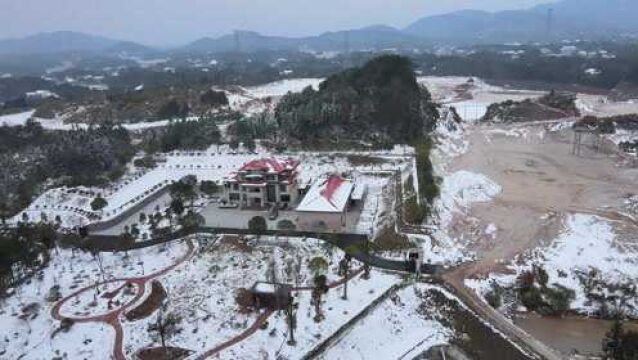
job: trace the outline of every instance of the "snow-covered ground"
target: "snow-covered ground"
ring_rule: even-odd
[[[379,359],[412,358],[435,346],[448,344],[454,332],[442,324],[435,314],[428,314],[423,308],[423,292],[429,288],[418,284],[399,290],[396,295],[385,301],[371,313],[359,322],[341,339],[324,353],[321,358],[346,360],[357,359]]]
[[[546,247],[540,247],[519,256],[517,260],[507,266],[510,274],[492,274],[486,279],[466,279],[466,285],[475,289],[483,296],[490,290],[493,281],[506,288],[514,286],[518,275],[525,271],[531,270],[533,265],[540,266],[548,272],[550,285],[557,284],[575,291],[576,296],[570,307],[575,310],[586,314],[593,313],[598,309],[599,304],[588,299],[586,285],[593,270],[596,274],[595,278],[604,284],[602,289],[594,289],[593,293],[613,294],[605,285],[637,284],[638,278],[638,243],[617,239],[612,221],[592,215],[575,214],[567,216],[562,233]],[[638,317],[637,298],[629,299],[628,309],[631,316]]]
[[[295,300],[299,305],[297,312],[297,329],[295,335],[297,345],[293,347],[289,346],[285,343],[287,329],[284,316],[275,315],[270,318],[268,329],[259,332],[243,343],[219,354],[220,359],[250,359],[277,358],[300,359],[308,352],[331,335],[350,319],[361,311],[390,287],[400,281],[400,277],[373,271],[369,280],[365,280],[359,277],[348,284],[348,300],[341,299],[342,287],[331,289],[324,298],[325,302],[322,306],[326,318],[318,324],[313,320],[314,310],[310,305],[311,295],[309,291],[304,291],[297,294]]]
[[[298,78],[294,79],[287,79],[266,84],[254,87],[248,87],[247,90],[250,95],[258,98],[275,97],[280,97],[287,94],[289,92],[300,92],[309,86],[313,87],[315,90],[319,88],[319,84],[326,79],[321,78]]]
[[[448,229],[454,217],[465,214],[470,208],[473,203],[489,202],[501,192],[501,187],[485,175],[463,170],[457,171],[449,171],[449,164],[457,157],[469,150],[469,144],[467,138],[468,124],[472,119],[467,120],[463,119],[460,123],[454,121],[451,111],[444,110],[442,118],[434,132],[434,140],[436,144],[431,155],[435,174],[441,178],[440,187],[440,196],[434,201],[434,208],[436,216],[437,230],[433,233],[436,244],[426,241],[422,243],[426,253],[437,250],[436,260],[446,263],[453,263],[468,259],[473,255],[467,253],[456,239],[450,237]]]
[[[319,88],[319,84],[325,79],[321,78],[297,78],[295,79],[286,79],[262,85],[250,87],[235,87],[225,90],[231,109],[247,114],[257,114],[269,110],[273,110],[278,100],[289,92],[300,92],[308,86],[313,87],[315,90]]]
[[[87,129],[89,124],[77,123],[66,123],[62,117],[51,119],[33,117],[35,110],[30,110],[24,112],[13,114],[0,116],[0,125],[13,126],[20,126],[26,124],[27,120],[32,119],[40,124],[45,130],[52,130],[69,131],[77,128],[82,129]],[[122,124],[122,127],[130,131],[135,131],[166,126],[171,122],[168,120],[159,120],[154,121],[131,123],[126,123]],[[186,120],[189,121],[193,121],[199,119],[196,117],[191,117]]]
[[[490,201],[502,191],[502,187],[484,175],[462,170],[450,174],[444,177],[441,187],[441,196],[436,205],[440,212],[441,225],[446,226],[450,224],[452,216],[469,208],[473,203]]]
[[[235,292],[240,288],[250,288],[256,281],[277,281],[301,288],[293,293],[298,304],[297,316],[296,347],[285,345],[287,328],[284,315],[276,313],[271,316],[265,330],[260,330],[240,343],[219,353],[219,357],[225,359],[261,359],[265,353],[270,358],[284,357],[298,359],[330,335],[392,286],[402,280],[399,276],[373,271],[367,281],[359,274],[348,283],[348,300],[342,300],[343,286],[332,287],[323,298],[322,310],[326,318],[318,323],[313,320],[315,314],[309,289],[316,273],[326,274],[329,284],[339,279],[338,262],[345,256],[342,251],[314,239],[264,237],[243,243],[204,235],[195,240],[195,255],[165,274],[157,277],[168,294],[168,311],[182,315],[181,332],[167,341],[172,345],[193,351],[193,358],[242,333],[257,319],[257,313],[241,313],[235,301]],[[15,289],[15,294],[6,299],[0,311],[0,320],[5,325],[0,328],[0,353],[7,358],[42,359],[65,355],[71,359],[90,357],[96,360],[112,358],[113,330],[101,323],[76,323],[66,332],[60,332],[50,340],[51,335],[60,325],[50,315],[54,302],[45,300],[50,289],[56,284],[62,297],[104,279],[139,277],[162,270],[172,265],[188,251],[185,242],[178,242],[116,254],[103,254],[96,260],[88,254],[76,253],[73,257],[69,250],[62,250],[42,272],[41,276]],[[98,316],[108,312],[109,301],[90,289],[63,303],[60,314],[77,318]],[[158,346],[146,329],[157,317],[153,315],[133,322],[120,317],[124,333],[124,352],[128,358],[142,348]],[[29,304],[37,304],[37,316],[28,321],[18,319],[22,308]],[[327,262],[327,268],[317,270],[309,266],[310,260],[319,257]],[[124,291],[111,301],[116,308],[131,299]],[[122,281],[100,286],[100,294],[120,288]],[[149,282],[145,295],[128,308],[133,309],[149,295]],[[362,266],[354,260],[352,272]],[[99,271],[99,260],[105,272]]]
[[[15,126],[24,125],[28,119],[32,117],[36,110],[31,110],[23,112],[7,115],[0,116],[0,125],[5,126],[11,126],[9,127]]]
[[[544,92],[536,91],[506,89],[502,87],[490,85],[481,79],[474,77],[438,77],[426,76],[417,78],[419,83],[426,86],[432,95],[433,99],[438,102],[455,108],[464,121],[470,122],[474,122],[482,118],[486,113],[489,105],[507,100],[514,100],[519,101],[528,98],[533,98],[542,96]]]
[[[0,308],[0,359],[48,359],[57,356],[65,356],[70,359],[110,359],[110,352],[113,342],[113,331],[111,327],[101,323],[74,324],[68,332],[61,331],[51,337],[61,324],[50,316],[54,302],[46,299],[56,285],[62,298],[83,287],[92,285],[105,279],[136,276],[142,276],[165,268],[186,251],[186,245],[177,242],[166,248],[161,246],[139,250],[116,254],[102,253],[98,259],[87,253],[60,249],[52,251],[52,258],[49,264],[40,274],[35,276],[28,282],[12,290],[14,295],[2,300]],[[79,297],[77,305],[71,305],[77,300],[71,300],[69,306],[63,309],[66,314],[73,315],[93,310],[98,315],[104,312],[102,305],[94,307],[86,306],[93,298],[91,292],[84,294],[89,298]],[[22,309],[30,305],[39,309],[27,321],[20,318]],[[100,261],[105,272],[100,272]],[[100,286],[101,291],[106,289]]]

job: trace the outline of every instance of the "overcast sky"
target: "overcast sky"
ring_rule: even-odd
[[[0,0],[0,38],[18,37],[44,31],[71,30],[107,36],[124,40],[132,40],[151,45],[172,45],[193,40],[203,36],[218,36],[236,29],[257,31],[263,34],[293,36],[312,35],[327,31],[361,27],[374,24],[385,24],[398,27],[403,27],[423,16],[464,9],[502,10],[528,7],[552,0]]]

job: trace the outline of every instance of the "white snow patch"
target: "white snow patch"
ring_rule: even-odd
[[[423,300],[417,295],[417,289],[423,289],[418,285],[400,290],[397,294],[396,301],[388,299],[370,314],[363,319],[340,340],[322,355],[321,359],[388,359],[403,356],[410,358],[419,354],[435,346],[447,344],[453,335],[452,331],[436,320],[425,317],[419,311],[419,306]]]
[[[541,266],[547,271],[549,277],[549,285],[556,284],[575,290],[576,296],[570,307],[585,314],[595,312],[597,304],[589,302],[580,279],[587,277],[591,270],[595,269],[600,274],[600,279],[609,284],[635,284],[638,280],[638,261],[636,255],[636,244],[617,241],[611,221],[593,215],[579,214],[569,215],[566,220],[565,229],[552,243],[549,247],[540,247],[523,255],[507,267],[515,273],[510,275],[496,274],[491,274],[488,279],[466,279],[466,285],[476,290],[479,294],[484,295],[490,288],[490,282],[495,281],[502,286],[507,287],[514,285],[518,274],[531,269],[533,264]],[[638,304],[636,299],[630,299],[629,304],[635,310]]]

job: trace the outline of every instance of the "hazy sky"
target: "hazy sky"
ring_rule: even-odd
[[[191,41],[202,36],[218,36],[236,29],[257,31],[269,35],[298,36],[316,34],[326,31],[367,26],[381,23],[398,27],[403,27],[423,16],[462,9],[500,10],[529,7],[552,0],[0,0],[0,38],[17,37],[44,31],[68,30],[79,31],[127,40],[132,40],[151,45],[169,45]]]

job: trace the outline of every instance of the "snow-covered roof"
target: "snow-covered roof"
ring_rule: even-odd
[[[261,171],[269,173],[279,173],[288,170],[294,170],[299,166],[300,162],[297,160],[290,158],[286,158],[284,159],[272,157],[273,158],[267,158],[255,160],[246,163],[241,167],[239,171]]]
[[[365,183],[357,182],[352,193],[352,199],[355,200],[363,200],[366,194],[367,190],[367,186]]]
[[[271,283],[259,282],[253,286],[254,291],[262,293],[275,293],[276,289],[276,288],[275,284]]]
[[[337,175],[331,175],[320,179],[314,183],[298,207],[296,211],[305,212],[327,212],[331,213],[343,211],[352,193],[354,186],[353,181]]]

